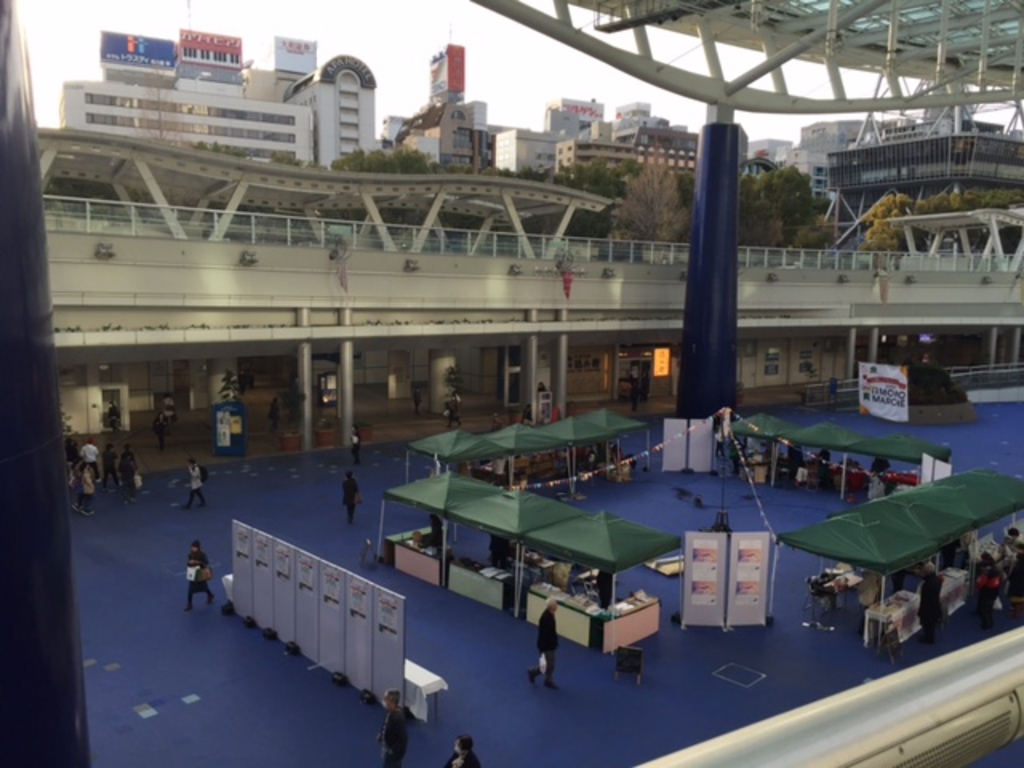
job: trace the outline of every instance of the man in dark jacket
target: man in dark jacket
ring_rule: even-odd
[[[390,689],[385,693],[384,700],[387,712],[381,732],[378,736],[378,740],[383,746],[383,768],[401,768],[407,749],[408,739],[406,722],[403,710],[400,706],[400,692],[395,689]]]
[[[942,585],[942,578],[936,573],[935,564],[928,562],[922,566],[921,572],[922,580],[920,595],[920,602],[918,614],[922,629],[921,642],[928,644],[935,644],[935,630],[942,618],[943,613],[940,597]]]
[[[545,675],[545,687],[554,689],[558,688],[553,679],[558,638],[555,616],[558,606],[557,601],[553,598],[548,598],[546,609],[539,618],[537,648],[541,652],[544,662],[544,670],[540,665],[528,668],[528,677],[532,684],[543,671]]]

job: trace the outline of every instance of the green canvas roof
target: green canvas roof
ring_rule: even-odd
[[[791,433],[801,430],[799,426],[766,413],[759,413],[747,419],[741,419],[732,423],[731,428],[733,433],[742,437],[771,440],[789,436]]]
[[[583,512],[572,506],[535,494],[519,491],[505,491],[499,494],[468,500],[456,500],[448,508],[448,517],[453,521],[478,530],[516,540],[521,539],[525,533],[557,523],[584,516]]]
[[[570,446],[585,445],[610,440],[620,433],[615,429],[592,422],[587,421],[581,417],[569,417],[535,429],[536,433],[559,440],[562,446]]]
[[[538,529],[525,535],[524,539],[528,545],[547,553],[593,568],[612,573],[619,573],[681,547],[681,537],[664,533],[605,512],[593,515],[587,515]]]
[[[829,422],[822,422],[813,426],[796,430],[786,435],[789,440],[798,446],[823,448],[848,452],[855,443],[867,440],[866,436]]]
[[[779,540],[796,548],[884,573],[890,573],[933,555],[945,544],[957,538],[966,531],[979,528],[1024,508],[1024,482],[987,470],[974,470],[874,501],[831,517],[825,521],[791,533],[780,534]]]
[[[645,422],[622,416],[606,408],[577,417],[578,421],[613,430],[616,435],[649,429]]]
[[[494,455],[494,446],[486,442],[486,437],[459,430],[453,430],[428,437],[409,443],[407,447],[414,452],[434,457],[444,463],[454,463],[462,461],[470,461]]]
[[[943,461],[948,461],[952,453],[950,448],[908,435],[895,434],[883,437],[865,439],[850,446],[849,451],[860,455],[873,456],[919,465],[922,461],[922,455],[928,455]]]
[[[438,477],[423,480],[386,490],[383,495],[386,501],[392,501],[429,512],[444,516],[448,507],[457,501],[467,501],[501,494],[503,489],[485,482],[451,473],[446,473]]]
[[[564,441],[555,437],[543,434],[541,430],[519,424],[513,424],[498,431],[487,434],[486,441],[495,448],[488,457],[494,457],[514,455],[526,455],[539,452],[556,449],[565,445]]]

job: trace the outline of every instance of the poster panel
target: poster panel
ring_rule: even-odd
[[[253,600],[252,615],[258,626],[264,628],[273,627],[274,609],[273,539],[270,535],[253,528],[253,587],[252,594]]]
[[[871,415],[883,419],[896,422],[908,422],[909,416],[908,380],[906,366],[894,366],[863,362],[859,364],[858,388],[859,410],[862,415]]]
[[[683,589],[683,609],[681,626],[725,626],[726,583],[728,535],[724,533],[686,532],[684,538],[684,551],[685,563]]]
[[[231,598],[236,614],[242,617],[251,616],[253,611],[252,591],[253,587],[252,531],[251,527],[237,520],[232,520],[232,594]]]
[[[714,449],[713,421],[709,418],[704,420],[664,419],[663,432],[665,442],[662,454],[662,471],[666,472],[687,469],[697,472],[709,472],[712,468]]]
[[[273,583],[274,595],[273,605],[274,617],[273,627],[277,631],[279,640],[284,643],[295,641],[295,605],[296,589],[294,575],[294,548],[286,542],[274,540],[274,579]]]
[[[294,551],[295,583],[295,640],[304,656],[315,662],[319,662],[318,646],[319,642],[319,559],[296,547]]]
[[[766,532],[741,533],[733,532],[730,538],[729,572],[728,579],[727,626],[766,625],[770,542],[770,535]]]
[[[374,604],[374,585],[350,572],[346,572],[347,582],[347,608],[345,620],[345,672],[353,686],[359,689],[372,689],[372,671]]]
[[[319,561],[319,593],[318,656],[316,660],[319,665],[331,672],[346,672],[345,639],[347,585],[347,572],[341,568],[325,561]]]
[[[373,677],[372,690],[380,699],[389,688],[404,689],[405,640],[405,598],[381,587],[375,586],[372,603],[374,612],[373,621],[372,650]]]

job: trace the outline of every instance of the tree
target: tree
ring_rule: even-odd
[[[738,245],[768,247],[777,247],[782,241],[782,222],[774,216],[770,203],[763,199],[759,191],[758,182],[753,176],[746,175],[740,177],[739,190],[739,220],[737,232]]]
[[[902,230],[898,230],[890,223],[891,219],[905,216],[914,213],[914,204],[909,196],[901,193],[887,195],[876,203],[861,220],[868,228],[863,242],[859,249],[863,251],[898,251],[907,249]]]
[[[237,375],[229,369],[225,370],[221,380],[221,386],[218,393],[221,402],[236,402],[240,400],[240,387]]]
[[[271,163],[301,167],[304,165],[302,161],[298,160],[293,153],[282,151],[276,151],[271,154],[269,159]]]
[[[780,223],[782,238],[778,245],[790,245],[801,228],[814,224],[816,217],[816,209],[809,176],[792,167],[787,167],[782,169],[766,173],[757,177],[756,188],[758,195],[771,213],[771,217]]]
[[[413,149],[400,148],[389,154],[379,149],[368,153],[360,149],[344,157],[336,159],[331,165],[331,170],[368,173],[415,175],[435,174],[441,172],[441,166],[428,155]]]
[[[612,168],[603,159],[586,163],[577,163],[564,168],[555,175],[555,184],[591,193],[615,200],[621,200],[626,194],[626,179],[639,173],[641,166],[633,160]],[[570,237],[607,238],[613,227],[612,212],[609,208],[599,212],[579,211],[573,216],[565,234]]]
[[[625,197],[617,207],[618,221],[616,235],[625,239],[668,242],[676,240],[682,229],[682,220],[689,215],[680,207],[678,185],[673,173],[662,166],[646,165],[639,174],[627,181]]]

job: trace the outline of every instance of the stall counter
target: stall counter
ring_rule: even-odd
[[[436,586],[441,586],[441,561],[439,556],[432,554],[427,550],[417,548],[409,541],[407,542],[396,542],[394,552],[395,558],[394,563],[396,570],[418,578]]]
[[[558,635],[586,647],[599,648],[605,653],[612,653],[615,648],[631,644],[658,633],[660,626],[660,600],[644,596],[617,602],[615,609],[618,615],[612,618],[596,605],[586,608],[579,604],[574,597],[550,585],[544,584],[530,587],[527,600],[527,620],[536,626],[550,596],[559,601],[560,610],[555,618]]]

